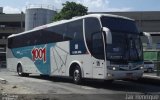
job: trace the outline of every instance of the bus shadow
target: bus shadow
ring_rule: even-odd
[[[105,81],[93,80],[84,80],[80,86],[86,86],[99,89],[118,91],[127,92],[138,92],[147,94],[148,93],[153,93],[160,92],[160,88],[159,83],[160,85],[160,80],[147,79],[143,78],[141,79],[136,81],[130,80],[124,80],[126,81],[118,80],[111,83],[103,82]],[[47,80],[52,82],[56,82],[69,83],[75,85],[72,81],[72,79],[71,78],[61,77],[56,77],[40,76],[29,76],[30,78],[34,78],[38,79]]]
[[[37,75],[33,75],[28,77],[33,78],[39,79],[46,80],[54,82],[59,82],[68,83],[72,83],[72,79],[67,77],[63,77],[53,76],[41,76]]]
[[[160,85],[160,80],[157,84],[157,85],[154,85],[148,81],[147,83],[142,81],[124,80],[126,81],[120,80],[116,80],[118,81],[115,81],[112,83],[99,82],[95,81],[89,82],[84,83],[83,85],[88,86],[95,87],[93,88],[105,89],[117,91],[128,92],[134,92],[147,93],[151,93],[160,92],[160,86],[158,86],[159,83]]]

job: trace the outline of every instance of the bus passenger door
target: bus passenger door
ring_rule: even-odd
[[[104,51],[104,47],[102,33],[100,32],[95,32],[97,33],[92,33],[92,48],[91,52],[92,56],[92,60],[93,74],[93,78],[103,79],[105,75],[104,76],[105,60]]]

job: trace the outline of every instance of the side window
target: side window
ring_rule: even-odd
[[[26,34],[10,38],[9,41],[9,45],[7,46],[16,48],[19,47],[28,46],[44,44],[54,42],[58,42],[72,40],[74,39],[79,40],[83,40],[83,21],[81,20],[76,20],[78,21],[74,21],[69,23],[62,24],[60,25],[54,26],[40,30],[31,32]]]
[[[14,41],[13,44],[14,42],[14,47],[22,47],[26,45],[26,41],[25,43],[26,40],[24,35],[20,35],[16,37],[14,37]]]
[[[8,38],[8,48],[12,48],[13,46],[13,36],[12,38]]]
[[[85,32],[86,42],[89,49],[89,50],[93,56],[99,59],[104,59],[103,39],[102,36],[101,27],[98,19],[96,18],[86,18],[85,21]]]
[[[91,51],[93,55],[94,56],[99,59],[104,58],[104,51],[103,40],[102,36],[100,32],[96,32],[98,33],[93,33],[92,36],[92,47]]]
[[[66,24],[61,24],[63,25],[59,25],[47,28],[47,29],[42,30],[42,41],[45,43],[58,42],[62,41],[66,41],[67,39],[65,37],[66,31],[65,33],[66,28]]]
[[[39,45],[41,40],[40,39],[40,35],[41,31],[39,29],[38,31],[34,31],[30,33],[26,34],[26,36],[24,36],[26,40],[26,45],[29,46],[35,45]]]
[[[19,42],[18,43],[17,38],[13,37],[9,38],[8,39],[8,48],[16,48],[17,47]]]
[[[83,21],[81,20],[76,20],[78,21],[74,21],[67,24],[67,35],[66,33],[67,38],[74,40],[72,39],[79,40],[83,40]]]

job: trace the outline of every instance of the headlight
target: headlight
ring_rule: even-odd
[[[110,70],[116,71],[114,70],[119,70],[119,66],[109,66],[107,68]]]
[[[143,65],[139,65],[138,67],[140,70],[144,69]]]
[[[115,66],[111,69],[115,71],[118,70],[119,70],[119,66]]]
[[[140,66],[140,69],[143,69],[143,66]]]
[[[113,70],[116,70],[116,67],[113,67]]]

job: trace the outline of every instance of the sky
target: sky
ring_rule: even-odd
[[[40,5],[42,4],[46,6],[47,5],[48,5],[53,8],[56,9],[60,10],[62,7],[62,3],[65,3],[67,1],[72,1],[78,3],[80,3],[87,7],[89,12],[115,12],[132,11],[160,11],[160,0],[0,0],[0,7],[4,7],[3,8],[4,13],[20,13],[21,11],[25,12],[26,7],[28,7],[32,5]]]

